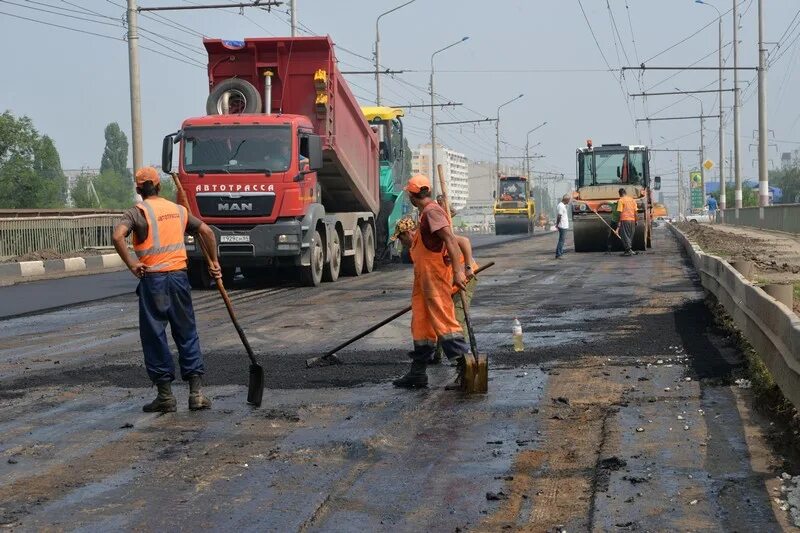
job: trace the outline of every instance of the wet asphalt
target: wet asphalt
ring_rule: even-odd
[[[389,382],[408,367],[408,315],[339,352],[343,365],[305,370],[303,362],[408,304],[411,270],[399,264],[360,278],[344,278],[318,288],[237,283],[231,292],[238,315],[268,375],[262,409],[245,406],[247,361],[214,291],[193,295],[214,409],[196,414],[185,410],[186,387],[176,382],[180,412],[162,416],[143,414],[139,408],[151,395],[139,352],[135,297],[129,294],[4,321],[0,333],[0,524],[13,529],[241,529],[247,531],[455,531],[639,530],[774,531],[786,523],[770,496],[781,459],[761,441],[768,426],[747,408],[747,393],[730,386],[743,361],[739,351],[715,329],[696,278],[672,236],[658,230],[653,251],[638,257],[568,253],[562,261],[553,260],[554,234],[507,242],[487,242],[475,252],[479,262],[498,262],[482,276],[471,310],[478,346],[490,356],[489,394],[471,397],[442,390],[454,372],[447,364],[429,368],[430,388],[411,392],[394,389]],[[513,352],[510,326],[516,316],[524,326],[525,351]]]

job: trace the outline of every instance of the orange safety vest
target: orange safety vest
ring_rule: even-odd
[[[142,201],[136,207],[142,211],[148,224],[148,234],[146,239],[140,242],[134,232],[134,250],[140,261],[147,266],[148,272],[168,272],[187,268],[187,256],[184,243],[184,235],[188,221],[187,212],[185,208],[160,197],[153,197]]]
[[[637,205],[636,201],[632,198],[628,196],[626,196],[619,199],[617,209],[620,213],[620,221],[636,221]]]

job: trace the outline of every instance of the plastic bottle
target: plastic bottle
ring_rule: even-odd
[[[513,324],[512,331],[514,350],[516,352],[522,352],[524,349],[522,328],[519,320],[515,317]]]

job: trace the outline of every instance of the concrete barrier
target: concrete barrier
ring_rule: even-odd
[[[670,228],[682,244],[699,275],[704,288],[715,296],[760,356],[783,393],[795,406],[800,407],[800,318],[788,307],[748,281],[725,260],[705,253],[674,226],[670,224]]]
[[[4,263],[0,264],[0,281],[6,281],[11,284],[17,281],[26,281],[25,277],[30,278],[59,274],[75,273],[83,271],[104,271],[121,270],[126,266],[117,253],[100,255],[51,260]]]
[[[737,217],[735,208],[726,209],[723,216],[718,211],[717,221],[728,225],[739,226],[796,234],[800,234],[800,204],[780,204],[762,208],[758,207],[739,208]]]

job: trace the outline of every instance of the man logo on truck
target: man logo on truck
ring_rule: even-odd
[[[218,203],[218,211],[253,211],[253,203]]]

